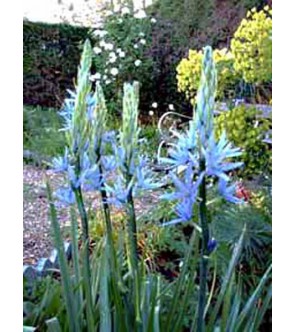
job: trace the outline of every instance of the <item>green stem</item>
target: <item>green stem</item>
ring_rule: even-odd
[[[81,187],[73,189],[75,194],[78,210],[81,218],[82,226],[82,230],[83,250],[83,254],[84,258],[83,266],[85,278],[85,290],[87,301],[88,306],[87,307],[87,315],[90,319],[92,315],[93,301],[92,297],[91,284],[90,258],[89,237],[88,223],[88,219],[86,211],[82,194]]]
[[[199,207],[199,215],[201,224],[202,232],[202,247],[201,251],[200,274],[200,285],[198,305],[198,309],[197,332],[205,332],[205,321],[204,317],[206,302],[206,290],[207,280],[208,258],[209,254],[208,250],[209,234],[209,228],[207,219],[206,196],[206,177],[204,177],[199,189],[199,196],[201,200]],[[201,173],[205,168],[205,161],[201,159],[200,166]]]
[[[137,332],[141,330],[140,304],[140,286],[138,270],[138,260],[137,237],[136,216],[135,212],[134,203],[132,192],[132,187],[131,187],[127,197],[127,207],[128,219],[127,226],[128,244],[130,256],[130,262],[131,270],[133,281],[133,290],[135,310],[136,328]],[[131,176],[127,175],[128,183],[131,181]]]

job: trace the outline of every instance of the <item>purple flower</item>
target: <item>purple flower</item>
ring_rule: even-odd
[[[209,253],[209,254],[213,252],[216,248],[217,246],[217,242],[215,238],[213,237],[208,241],[207,245],[207,249]]]

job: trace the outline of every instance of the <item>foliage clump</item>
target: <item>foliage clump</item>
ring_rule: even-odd
[[[245,166],[243,171],[244,175],[252,175],[261,173],[263,171],[270,170],[271,166],[271,151],[268,146],[269,145],[262,140],[271,127],[271,122],[268,118],[259,117],[259,113],[256,108],[247,108],[244,106],[239,106],[227,112],[222,112],[215,120],[216,125],[215,134],[219,138],[225,129],[230,141],[239,146],[243,149],[243,154],[241,158],[244,162]]]
[[[189,54],[187,58],[182,59],[177,67],[178,92],[185,92],[187,98],[190,99],[193,104],[195,103],[195,99],[196,93],[200,84],[203,53],[203,50],[197,51],[193,50],[189,50]],[[217,98],[223,98],[229,90],[233,89],[234,84],[237,80],[237,76],[235,72],[233,67],[234,61],[232,53],[226,48],[220,49],[222,50],[217,49],[213,51],[213,58],[216,64],[216,68],[218,76]]]
[[[259,11],[254,8],[248,12],[246,17],[241,23],[234,35],[234,37],[231,42],[231,48],[234,58],[234,69],[243,76],[244,80],[249,83],[259,83],[271,81],[272,77],[272,10],[266,5],[263,10]]]

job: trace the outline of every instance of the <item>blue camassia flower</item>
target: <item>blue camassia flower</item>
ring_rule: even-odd
[[[54,194],[54,197],[58,199],[57,206],[61,206],[60,207],[72,205],[75,203],[75,195],[72,189],[68,187],[64,187],[57,189]]]
[[[105,183],[105,188],[108,194],[108,203],[113,204],[117,207],[119,208],[123,206],[127,203],[128,196],[132,188],[132,182],[129,183],[127,189],[124,183],[124,179],[122,175],[118,175],[117,179],[116,177],[116,182],[111,187],[109,184]]]
[[[163,184],[158,181],[157,182],[155,178],[149,167],[147,158],[142,156],[139,156],[139,160],[137,165],[135,167],[135,177],[136,179],[135,184],[135,188],[134,189],[136,193],[136,191],[147,190],[152,190],[160,187]]]
[[[160,161],[165,162],[172,165],[176,167],[178,166],[185,165],[189,162],[192,162],[196,167],[198,164],[197,137],[197,133],[191,120],[189,130],[181,134],[177,132],[173,131],[173,135],[178,138],[177,144],[173,144],[173,147],[169,151],[169,158],[161,158]]]
[[[64,155],[62,156],[57,157],[53,158],[52,163],[52,165],[53,171],[58,173],[61,172],[65,172],[68,170],[69,164],[69,157],[68,150],[66,147]]]
[[[160,197],[161,199],[172,200],[179,200],[179,201],[175,208],[175,212],[178,218],[169,222],[163,225],[169,225],[174,224],[180,222],[187,222],[191,220],[193,216],[193,209],[197,198],[198,192],[199,187],[205,175],[204,173],[201,173],[199,177],[195,179],[196,174],[194,171],[194,167],[191,162],[187,167],[184,172],[184,177],[182,182],[175,174],[171,172],[170,176],[174,184],[175,190],[174,192],[165,194]]]
[[[228,181],[225,180],[221,178],[219,181],[218,186],[219,192],[224,199],[228,201],[236,204],[240,204],[244,202],[243,199],[239,199],[239,198],[235,196],[237,186],[235,183],[231,185],[228,186]]]
[[[229,176],[225,173],[233,170],[242,166],[244,164],[241,162],[227,162],[228,158],[231,158],[239,156],[242,154],[241,150],[238,148],[233,148],[231,143],[227,139],[224,131],[218,142],[215,141],[214,134],[212,134],[208,141],[208,144],[205,150],[202,146],[202,152],[205,158],[206,164],[206,175],[211,176],[215,176],[219,178],[226,180],[224,181],[229,181]]]
[[[69,93],[70,97],[65,99],[63,108],[59,114],[63,118],[64,122],[64,128],[61,130],[65,131],[69,130],[72,128],[73,124],[72,122],[74,111],[76,101],[77,93],[70,90],[67,90],[68,94]],[[87,113],[87,118],[89,122],[94,121],[94,112],[97,102],[97,98],[95,94],[96,93],[91,93],[86,96]]]

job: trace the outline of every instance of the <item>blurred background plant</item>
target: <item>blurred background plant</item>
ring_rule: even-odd
[[[248,108],[242,105],[236,107],[229,111],[220,113],[215,119],[216,127],[216,134],[218,138],[222,133],[225,130],[230,140],[243,149],[242,159],[244,163],[244,168],[240,171],[240,175],[244,175],[245,177],[258,175],[265,172],[271,172],[271,147],[264,140],[264,138],[271,129],[271,119],[263,117],[259,111],[254,107]]]

